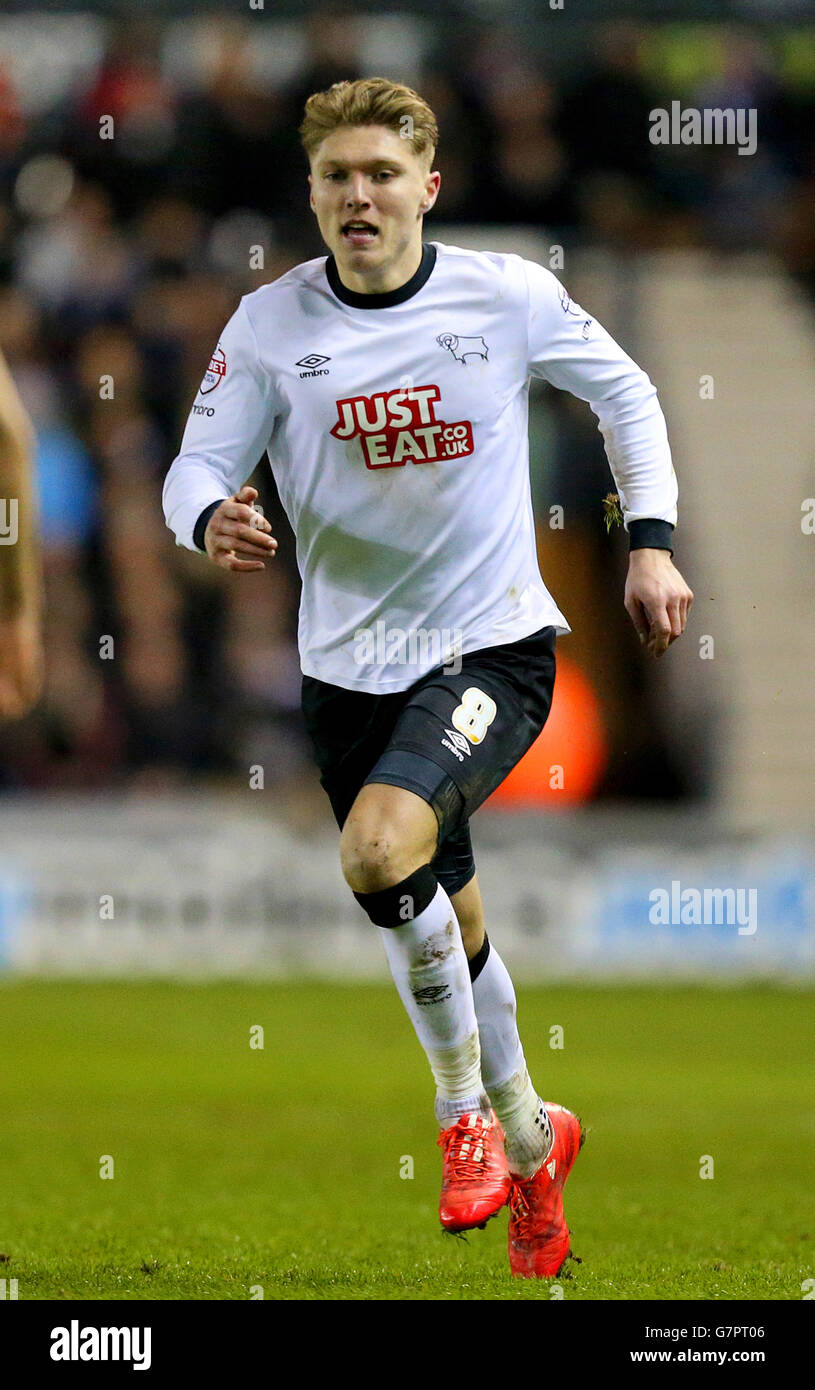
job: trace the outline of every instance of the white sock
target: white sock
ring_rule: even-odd
[[[436,1117],[441,1129],[446,1129],[453,1125],[464,1115],[472,1116],[471,1124],[476,1116],[480,1115],[484,1121],[488,1121],[491,1113],[491,1104],[486,1092],[482,1089],[479,1095],[475,1097],[470,1101],[447,1100],[437,1096],[434,1106]]]
[[[531,1084],[516,1023],[516,996],[509,973],[491,942],[488,957],[472,986],[480,1038],[483,1082],[494,1110],[504,1130],[508,1163],[511,1171],[522,1178],[532,1176],[548,1153],[554,1136],[544,1104]]]
[[[479,1036],[468,965],[455,912],[446,891],[439,885],[432,901],[417,917],[395,928],[380,928],[394,982],[428,1059],[437,1085],[437,1101],[444,1103],[454,1102],[455,1116],[483,1108]],[[450,1112],[444,1104],[445,1120]]]
[[[511,1172],[524,1179],[533,1176],[549,1153],[553,1138],[551,1124],[545,1107],[532,1084],[525,1066],[501,1086],[494,1086],[488,1093],[492,1104],[505,1132],[507,1161]]]
[[[482,1077],[487,1090],[506,1081],[525,1066],[524,1054],[516,1023],[516,997],[510,975],[491,941],[487,959],[472,985],[473,996],[480,1037]]]

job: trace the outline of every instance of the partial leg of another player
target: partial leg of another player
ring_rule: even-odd
[[[362,787],[344,824],[340,843],[343,873],[358,902],[380,928],[394,982],[424,1050],[436,1082],[436,1114],[442,1133],[445,1172],[440,1217],[448,1230],[461,1230],[482,1224],[506,1203],[510,1184],[489,1103],[482,1084],[479,1034],[467,957],[452,902],[429,865],[437,849],[438,823],[432,807],[415,793],[389,784],[369,783]],[[481,1162],[485,1155],[501,1162]]]
[[[470,970],[480,1042],[482,1081],[505,1134],[507,1159],[512,1179],[510,1202],[509,1256],[512,1272],[523,1277],[550,1277],[558,1273],[570,1251],[570,1238],[563,1212],[562,1189],[582,1143],[583,1133],[579,1120],[563,1107],[542,1101],[530,1080],[516,1021],[516,996],[509,973],[485,933],[483,907],[476,875],[462,890],[451,897],[460,925]]]

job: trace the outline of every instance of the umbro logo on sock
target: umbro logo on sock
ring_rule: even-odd
[[[419,1005],[424,1006],[437,1003],[442,1002],[452,997],[452,992],[447,984],[426,987],[412,992],[414,998]]]
[[[554,1179],[556,1170],[556,1160],[552,1159],[545,1165],[551,1179]]]

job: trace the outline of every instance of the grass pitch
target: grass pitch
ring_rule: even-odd
[[[251,1299],[400,1299],[549,1299],[551,1284],[511,1280],[506,1263],[506,1212],[464,1240],[442,1235],[436,1215],[440,1168],[429,1071],[393,988],[382,986],[21,982],[0,986],[0,1276],[18,1279],[18,1299]],[[580,1263],[558,1281],[565,1299],[802,1299],[802,1282],[815,1276],[815,1229],[810,1161],[815,1121],[813,993],[756,987],[743,990],[519,988],[519,1012],[530,1070],[543,1095],[580,1113],[589,1136],[566,1187],[566,1209]],[[552,1024],[564,1028],[563,1049],[549,1048]],[[250,1048],[250,1029],[264,1028],[264,1048]],[[115,1176],[99,1177],[108,1157]]]

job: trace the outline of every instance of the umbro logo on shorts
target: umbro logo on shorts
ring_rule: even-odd
[[[441,743],[456,755],[459,761],[464,762],[464,754],[471,757],[471,751],[470,746],[467,740],[461,733],[449,729],[445,729],[445,733],[448,737],[442,738]]]

